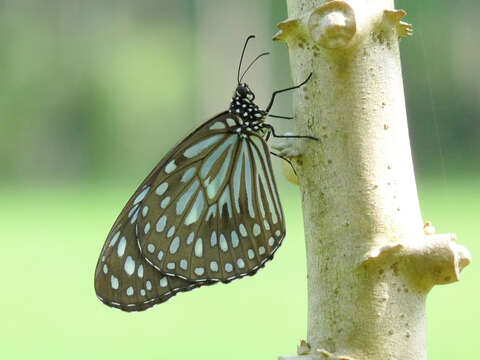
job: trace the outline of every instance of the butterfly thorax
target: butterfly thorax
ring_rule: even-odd
[[[229,112],[236,115],[245,123],[249,123],[251,124],[255,122],[258,123],[263,122],[267,114],[262,110],[253,102],[255,99],[255,95],[250,89],[247,84],[243,83],[238,85],[232,98],[232,102],[230,103],[230,107]]]
[[[235,115],[240,126],[236,131],[244,134],[252,131],[262,133],[263,131],[264,120],[266,116],[266,112],[260,109],[259,106],[254,103],[255,96],[246,83],[240,83],[237,87],[232,99],[229,110],[231,114]]]

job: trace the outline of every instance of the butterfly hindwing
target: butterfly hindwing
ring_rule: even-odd
[[[190,290],[197,287],[210,284],[209,282],[191,282],[183,279],[162,274],[148,263],[141,254],[137,244],[135,223],[131,224],[131,217],[125,216],[120,218],[112,229],[108,237],[98,261],[95,273],[95,288],[98,298],[107,305],[127,311],[140,311],[167,300],[178,292]]]
[[[226,281],[253,273],[272,257],[285,235],[284,218],[273,175],[268,147],[262,137],[253,132],[248,136],[241,136],[234,131],[239,119],[226,112],[207,122],[178,144],[175,149],[162,159],[143,186],[147,186],[144,194],[138,191],[142,198],[140,202],[127,204],[125,211],[135,214],[138,228],[138,243],[144,257],[160,272],[181,277],[191,281],[219,280]]]

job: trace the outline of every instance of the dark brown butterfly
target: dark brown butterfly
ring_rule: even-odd
[[[311,75],[300,85],[274,92],[267,108],[263,111],[254,103],[255,97],[247,84],[241,82],[244,75],[256,60],[267,53],[260,54],[240,76],[240,69],[247,42],[255,36],[249,36],[243,48],[237,77],[238,83],[229,109],[204,123],[176,145],[159,163],[141,184],[127,203],[110,231],[98,261],[95,274],[95,288],[98,298],[107,305],[127,311],[139,311],[165,301],[179,292],[218,282],[228,282],[247,275],[252,275],[272,258],[285,236],[284,217],[272,169],[269,149],[266,142],[270,135],[281,137],[314,138],[307,136],[277,136],[272,126],[264,122],[278,93],[298,88],[308,81]]]

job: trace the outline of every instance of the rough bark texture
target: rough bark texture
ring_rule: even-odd
[[[308,265],[308,339],[298,349],[299,355],[281,358],[375,359],[426,359],[426,329],[425,298],[434,285],[458,281],[461,269],[471,261],[468,251],[456,243],[454,234],[435,235],[431,224],[424,225],[419,207],[409,141],[398,43],[400,38],[411,34],[411,26],[399,20],[406,14],[401,10],[394,10],[393,1],[385,0],[341,1],[287,0],[289,19],[279,25],[280,30],[274,39],[285,41],[289,49],[293,78],[298,84],[313,72],[312,80],[294,96],[298,133],[316,136],[320,141],[284,142],[279,148],[285,154],[303,153],[301,157],[293,157],[302,193]]]

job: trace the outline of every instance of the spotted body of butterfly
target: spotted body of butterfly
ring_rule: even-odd
[[[107,305],[126,311],[140,311],[167,300],[177,293],[220,282],[229,282],[235,279],[254,274],[272,258],[285,236],[285,221],[272,169],[270,154],[266,141],[270,135],[276,136],[273,127],[264,122],[273,103],[276,94],[302,86],[310,77],[300,85],[274,92],[266,110],[261,110],[254,102],[255,96],[246,83],[241,83],[242,76],[263,53],[255,59],[240,78],[240,65],[238,75],[238,84],[229,109],[204,123],[176,145],[158,164],[141,184],[124,207],[108,235],[97,264],[95,275],[95,288],[98,298]],[[242,59],[247,43],[251,36],[247,40],[242,52]]]

